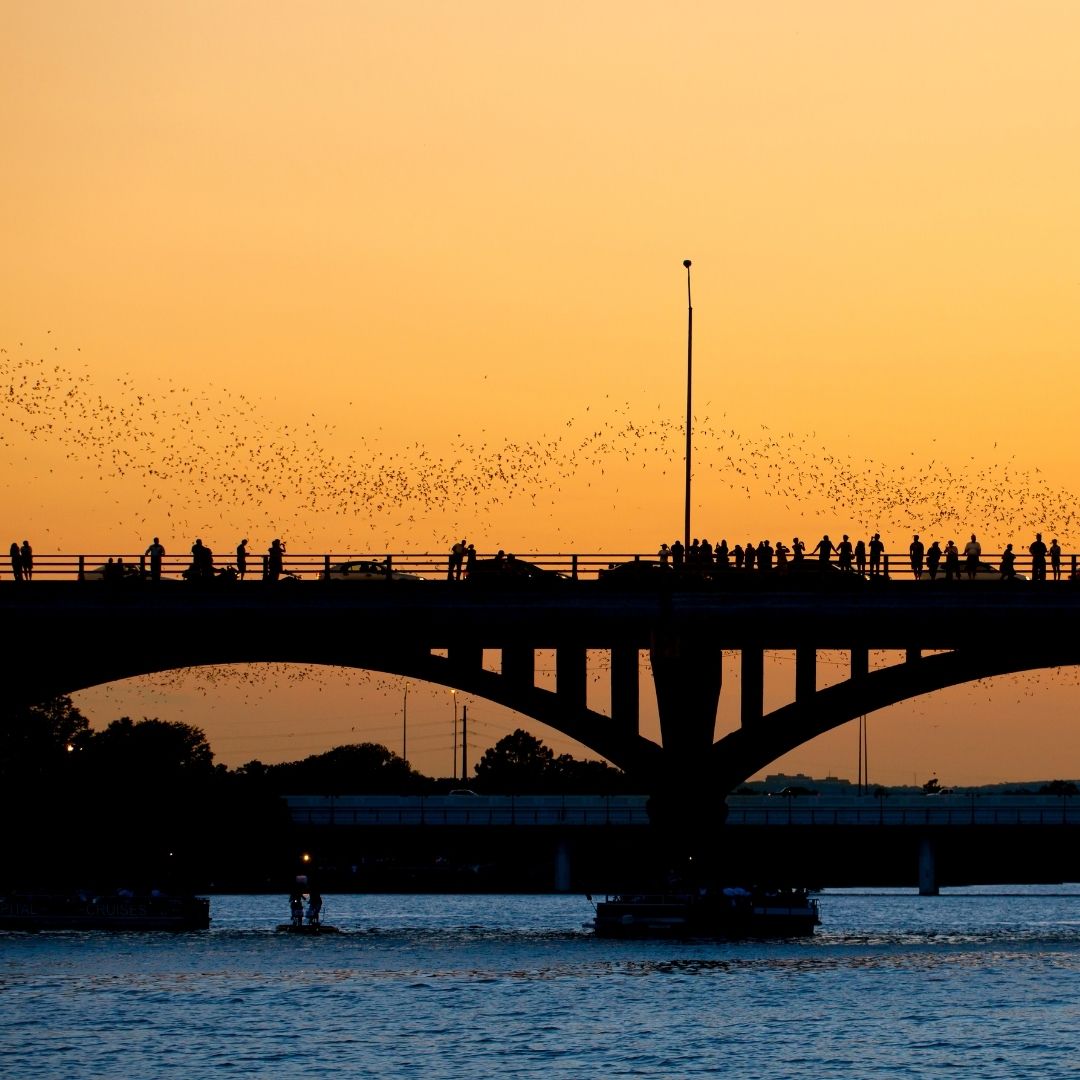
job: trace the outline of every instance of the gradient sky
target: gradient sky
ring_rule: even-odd
[[[913,529],[943,539],[977,529],[991,552],[1041,529],[1080,549],[1080,522],[1074,522],[1080,219],[1080,9],[1069,3],[768,4],[556,4],[8,3],[0,87],[1,354],[6,394],[2,514],[12,538],[30,536],[38,551],[140,552],[156,533],[176,552],[201,533],[218,551],[284,534],[292,551],[442,550],[458,534],[485,548],[649,550],[680,532],[686,302],[682,258],[694,259],[696,421],[701,429],[694,532],[737,539],[879,530],[901,548]],[[96,724],[124,711],[204,723],[220,760],[279,759],[367,736],[394,744],[401,686],[353,674],[297,671],[180,676],[81,694]],[[953,782],[1080,774],[1074,671],[951,691],[874,717],[873,772],[891,783],[936,773]],[[447,692],[416,689],[416,723],[433,725],[411,758],[430,771],[449,753]],[[845,729],[785,759],[784,768],[852,773],[855,735]],[[495,737],[518,721],[478,701],[475,722]]]

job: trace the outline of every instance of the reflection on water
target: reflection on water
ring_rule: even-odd
[[[443,1077],[528,1076],[786,1076],[812,1069],[819,1076],[879,1076],[965,1069],[973,1076],[1060,1076],[1074,1067],[1080,962],[1080,888],[989,894],[974,889],[938,898],[879,893],[826,893],[822,898],[823,926],[814,938],[788,942],[596,941],[583,927],[592,909],[581,897],[328,896],[324,917],[343,932],[318,938],[275,934],[286,904],[284,897],[214,897],[212,931],[200,934],[0,934],[0,1076],[156,1077],[373,1075]]]

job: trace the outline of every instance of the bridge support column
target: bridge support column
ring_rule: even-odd
[[[905,650],[905,661],[910,664],[916,663],[921,659],[922,653],[920,648],[909,648]]]
[[[722,678],[722,651],[715,644],[690,635],[657,632],[654,636],[650,654],[656,691],[662,741],[666,756],[681,768],[687,760],[697,762],[713,743]]]
[[[761,720],[763,713],[764,679],[764,650],[746,647],[741,650],[740,724],[745,728]]]
[[[939,892],[936,865],[936,853],[932,840],[928,837],[924,837],[920,840],[918,860],[918,879],[919,895],[924,896],[937,896]]]
[[[587,705],[587,675],[586,650],[579,646],[565,646],[556,649],[556,691],[561,701],[565,702],[567,708],[572,710],[585,709]]]
[[[869,650],[865,647],[856,647],[851,649],[850,656],[850,667],[852,680],[858,680],[866,677],[869,673]]]
[[[613,722],[625,731],[639,735],[639,659],[637,647],[628,646],[617,646],[611,649],[611,713]]]
[[[483,650],[482,646],[466,645],[453,645],[448,650],[448,661],[452,668],[470,673],[481,669],[483,665]]]
[[[535,687],[535,656],[533,648],[516,646],[502,649],[501,658],[501,673],[516,689],[529,690]]]
[[[796,651],[795,692],[796,702],[808,704],[813,698],[817,689],[817,660],[816,649],[809,647],[800,647]]]
[[[572,878],[570,848],[569,841],[563,837],[556,841],[554,875],[554,887],[556,892],[570,892],[572,887]]]

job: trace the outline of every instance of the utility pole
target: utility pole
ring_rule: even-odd
[[[467,703],[462,708],[461,749],[461,778],[464,783],[468,780],[467,768]]]
[[[406,682],[404,688],[403,711],[402,759],[407,761],[407,717],[408,683]]]

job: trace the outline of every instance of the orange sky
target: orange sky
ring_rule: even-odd
[[[1077,385],[1080,187],[1080,9],[1067,3],[833,4],[551,4],[531,11],[507,4],[12,3],[5,5],[5,63],[0,71],[1,359],[6,385],[2,516],[12,537],[30,535],[39,551],[141,551],[156,533],[175,551],[201,533],[220,551],[248,534],[259,551],[278,533],[296,550],[443,549],[448,537],[464,533],[484,547],[649,550],[680,531],[686,256],[694,259],[695,395],[700,432],[695,533],[736,538],[880,529],[902,546],[912,528],[943,537],[977,528],[991,550],[1045,528],[1080,549],[1071,497],[1080,456],[1072,431]],[[294,672],[203,683],[197,676],[82,695],[97,724],[120,710],[204,722],[221,760],[296,756],[356,736],[392,741],[398,688],[331,672],[323,681]],[[952,781],[1080,774],[1072,673],[946,694],[875,718],[880,779],[899,782],[934,771]],[[845,731],[795,754],[785,767],[853,772],[855,736]],[[418,716],[437,726],[447,693],[416,690]],[[448,736],[433,726],[431,747],[409,755],[434,770]],[[487,710],[494,738],[516,720],[477,702],[477,724]]]

